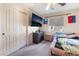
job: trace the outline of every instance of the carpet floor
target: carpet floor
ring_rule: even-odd
[[[49,56],[49,51],[51,42],[45,41],[40,42],[42,43],[36,44],[32,44],[34,45],[23,47],[25,48],[20,49],[13,53],[8,56]]]

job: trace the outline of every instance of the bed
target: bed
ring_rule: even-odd
[[[62,56],[79,56],[79,38],[75,33],[69,34],[65,33],[67,34],[57,34],[55,35],[51,45],[50,50],[51,55]]]

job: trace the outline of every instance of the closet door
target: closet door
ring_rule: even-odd
[[[17,41],[17,46],[26,45],[26,42],[27,38],[26,40],[27,37],[26,32],[27,34],[26,30],[27,32],[26,28],[27,30],[26,26],[27,27],[26,23],[27,25],[26,21],[27,23],[27,19],[24,18],[24,14],[27,18],[27,15],[22,13],[21,11],[15,10],[17,21],[16,20],[17,24],[16,31],[17,29],[16,33],[17,31],[17,37],[18,35],[17,39],[16,43]]]
[[[2,16],[1,11],[1,6],[0,9],[0,56],[2,52],[2,28],[1,23],[2,25],[2,19],[1,14]]]
[[[27,32],[26,33],[27,25],[26,25],[27,23],[24,23],[27,22],[28,19],[26,17],[28,16],[26,14],[23,14],[21,11],[17,10],[16,8],[12,8],[11,6],[9,10],[9,18],[10,20],[9,20],[9,32],[11,33],[9,34],[10,40],[9,40],[9,50],[13,51],[12,50],[17,50],[18,48],[21,48],[23,46],[26,45],[26,39],[27,39],[27,35],[26,34]],[[25,15],[25,16],[24,16]],[[25,17],[25,18],[24,17]],[[26,19],[25,19],[26,18]],[[8,44],[8,43],[7,44]]]
[[[7,16],[5,15],[7,15],[6,11],[6,7],[0,7],[0,22],[1,20],[0,25],[1,27],[0,32],[1,30],[0,34],[1,32],[0,37],[0,54],[3,55],[4,55],[4,53],[7,49]]]
[[[16,22],[14,22],[15,17],[14,16],[14,8],[10,7],[9,6],[9,11],[7,8],[7,13],[9,13],[8,17],[9,15],[9,18],[7,22],[8,23],[7,26],[8,24],[7,29],[9,29],[7,33],[9,32],[9,36],[8,34],[9,38],[9,41],[7,41],[7,47],[9,51],[13,49],[15,46],[16,45],[14,45],[16,41],[15,40],[15,39],[18,40],[15,38],[16,34],[14,30],[15,30],[14,23],[16,26]],[[8,28],[8,26],[9,26],[9,27]],[[14,43],[14,41],[15,41],[15,42]]]
[[[23,24],[21,26],[22,27],[22,35],[21,34],[22,38],[21,38],[21,43],[26,43],[27,44],[27,40],[28,40],[28,23],[30,22],[28,21],[28,14],[20,12],[21,20],[20,24]],[[24,38],[22,39],[22,38]],[[22,35],[23,35],[23,36]]]
[[[4,6],[0,7],[0,55],[4,55],[9,54],[9,53],[14,51],[20,48],[25,45],[26,45],[26,40],[28,36],[27,35],[27,29],[26,31],[28,24],[28,20],[27,22],[28,18],[28,15],[24,14],[18,10],[12,7],[6,5],[2,5]]]
[[[17,16],[18,16],[16,12],[15,13],[15,9],[11,7],[6,5],[7,6],[3,5],[0,12],[2,13],[0,13],[1,15],[1,55],[5,55],[9,53],[10,52],[15,49],[16,46],[17,48],[18,35],[17,31],[18,33],[18,23],[17,19],[18,21]]]
[[[26,44],[26,25],[24,25],[23,19],[24,21],[23,14],[24,13],[22,13],[18,10],[14,8],[10,7],[9,10],[9,22],[8,20],[9,24],[9,34],[10,32],[9,36],[10,40],[9,39],[9,44],[7,43],[9,46],[8,45],[9,49],[10,50],[15,50],[19,48],[20,48]],[[27,19],[26,18],[26,20],[27,20]]]
[[[24,38],[23,35],[24,37],[24,31],[23,20],[22,22],[23,19],[21,14],[18,10],[14,9],[14,19],[13,23],[14,21],[13,27],[14,25],[14,31],[13,29],[14,33],[13,31],[14,35],[13,34],[14,38],[14,48],[18,47],[26,43],[22,43],[22,42]],[[25,35],[26,35],[26,34],[25,33]]]

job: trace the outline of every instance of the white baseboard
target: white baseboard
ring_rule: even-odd
[[[22,44],[12,49],[10,49],[3,54],[3,56],[8,56],[14,52],[25,46],[27,44]]]

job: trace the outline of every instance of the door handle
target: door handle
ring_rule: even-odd
[[[5,35],[5,33],[2,33],[2,35]]]

